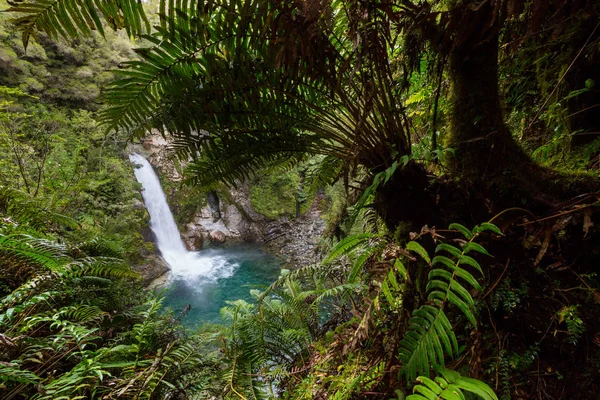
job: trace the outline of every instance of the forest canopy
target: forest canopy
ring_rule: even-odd
[[[2,185],[50,201],[52,206],[65,209],[65,193],[86,193],[68,201],[79,210],[69,217],[86,224],[99,205],[106,223],[88,229],[90,236],[108,229],[114,238],[135,231],[141,217],[114,205],[132,203],[132,185],[115,177],[123,174],[118,147],[155,129],[173,138],[173,151],[186,162],[185,183],[213,190],[222,182],[233,187],[274,166],[284,168],[311,160],[310,174],[303,174],[316,188],[341,183],[344,196],[331,222],[329,255],[319,264],[285,273],[265,291],[254,292],[255,302],[235,301],[222,311],[230,323],[209,346],[204,334],[187,339],[172,329],[166,336],[155,333],[169,323],[155,316],[148,331],[137,322],[154,314],[158,303],[151,300],[125,324],[138,343],[125,339],[129,355],[120,365],[113,347],[97,354],[95,367],[115,372],[114,388],[88,371],[81,397],[138,391],[140,397],[185,396],[193,392],[232,398],[284,397],[293,398],[465,398],[462,392],[484,399],[583,397],[598,391],[599,333],[597,217],[600,198],[600,90],[600,2],[589,0],[276,1],[244,0],[139,2],[135,0],[11,0],[5,14],[21,37],[2,26],[0,112]],[[13,363],[9,383],[15,394],[43,378],[15,372],[21,364]],[[179,382],[173,366],[193,353],[195,346],[203,347],[207,354],[190,359]],[[8,283],[5,293],[12,293],[28,281],[40,263],[26,266],[26,277]],[[319,307],[330,300],[338,310],[328,322],[320,321]],[[62,268],[80,260],[61,247],[56,255]],[[58,173],[75,175],[85,170],[74,191],[71,181],[51,175]],[[135,259],[135,240],[130,240],[122,257]],[[17,195],[8,191],[3,210],[10,211]],[[31,328],[14,324],[1,339]],[[1,304],[5,316],[14,304],[5,299]],[[196,377],[203,368],[212,372],[204,381]],[[163,384],[157,372],[161,367],[170,380]],[[570,368],[575,360],[583,360],[580,372]],[[138,366],[140,357],[159,361]],[[46,375],[49,389],[59,385]],[[222,359],[209,350],[219,346]],[[148,376],[141,384],[132,376]],[[109,154],[98,154],[106,143]]]

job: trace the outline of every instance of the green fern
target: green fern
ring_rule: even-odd
[[[472,231],[459,224],[451,224],[450,228],[455,229],[463,235],[468,241],[460,248],[447,243],[440,243],[435,250],[436,256],[431,260],[424,248],[416,242],[410,242],[406,248],[418,254],[433,267],[429,273],[426,288],[428,304],[422,306],[414,312],[409,322],[408,330],[400,344],[400,358],[403,363],[402,373],[410,380],[414,379],[417,375],[427,373],[431,367],[443,367],[445,355],[453,357],[459,353],[455,335],[444,310],[449,303],[461,311],[473,326],[477,326],[475,314],[475,302],[469,291],[469,287],[477,291],[481,290],[481,286],[472,274],[467,268],[473,269],[484,275],[478,262],[467,254],[473,251],[488,255],[490,254],[480,245],[474,242],[480,233],[488,230],[496,233],[500,232],[493,224],[487,223],[476,227]]]
[[[354,235],[348,236],[336,244],[330,251],[327,256],[322,262],[323,264],[327,264],[343,256],[350,255],[354,251],[359,248],[367,247],[369,245],[369,241],[376,239],[378,236],[374,234],[370,233],[361,233]]]
[[[11,0],[7,2],[11,7],[5,11],[21,15],[12,21],[22,33],[23,43],[26,48],[31,35],[38,31],[43,31],[51,37],[56,38],[60,36],[71,39],[79,34],[89,35],[93,29],[105,34],[101,18],[108,22],[112,29],[125,28],[129,35],[140,35],[144,32],[150,32],[150,25],[145,15],[142,4],[134,0]]]
[[[15,189],[0,185],[0,215],[4,214],[10,217],[10,219],[19,224],[26,224],[35,229],[46,229],[52,226],[64,226],[73,229],[78,228],[78,224],[75,220],[71,218],[48,209],[38,200],[33,198],[26,193]]]
[[[440,368],[438,377],[437,375],[434,380],[424,376],[419,376],[417,379],[418,384],[413,388],[413,394],[408,396],[405,400],[436,400],[440,399],[455,400],[462,400],[466,399],[464,391],[471,393],[484,400],[498,400],[498,398],[491,388],[485,383],[475,379],[463,377],[458,373],[444,368]]]
[[[403,363],[402,371],[409,381],[414,379],[418,373],[426,373],[432,366],[436,367],[444,365],[444,355],[447,354],[451,357],[457,355],[459,351],[457,341],[450,322],[443,310],[429,305],[424,305],[414,312],[409,322],[408,330],[401,342],[400,357]]]
[[[35,374],[29,371],[23,369],[19,366],[15,364],[0,363],[0,390],[2,387],[2,385],[11,382],[22,384],[33,384],[39,382],[39,377]]]

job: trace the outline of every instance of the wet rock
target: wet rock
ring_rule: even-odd
[[[204,239],[201,233],[191,236],[183,237],[184,244],[185,244],[188,251],[197,251],[201,249],[203,245]]]
[[[152,282],[158,278],[168,273],[170,269],[167,264],[164,260],[160,255],[152,255],[147,257],[144,264],[139,266],[135,267],[135,270],[141,274],[144,285],[147,286]]]
[[[144,210],[146,209],[144,203],[141,201],[137,199],[134,199],[132,203],[132,208],[136,210]]]
[[[155,243],[156,242],[156,238],[153,232],[149,226],[145,226],[142,230],[142,232],[141,233],[144,240],[144,241],[149,242]]]
[[[157,278],[153,280],[147,285],[145,286],[149,289],[155,289],[159,290],[164,288],[168,285],[170,276],[170,272],[166,272],[166,273]]]
[[[220,201],[218,196],[216,192],[212,189],[207,195],[207,202],[210,208],[212,216],[213,222],[217,222],[221,217]]]
[[[209,234],[209,238],[212,244],[220,244],[225,243],[226,239],[226,235],[222,232],[218,230],[214,230],[216,231],[211,231]]]

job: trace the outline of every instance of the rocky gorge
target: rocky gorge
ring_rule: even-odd
[[[185,193],[186,187],[182,182],[185,163],[173,156],[170,145],[171,139],[168,135],[164,136],[157,132],[153,132],[140,143],[132,145],[128,150],[137,152],[146,157],[161,178],[170,205],[180,203],[182,195],[185,201],[191,204],[192,208],[173,207],[172,211],[178,223],[183,241],[189,251],[197,251],[206,246],[217,246],[238,243],[255,243],[266,251],[282,260],[286,268],[292,269],[318,262],[321,258],[318,243],[326,225],[319,207],[318,196],[308,210],[297,217],[284,216],[274,219],[257,212],[253,207],[250,200],[250,192],[251,182],[241,182],[235,187],[221,187],[217,190],[211,190],[192,197]],[[144,256],[146,262],[137,268],[143,278],[145,284],[151,286],[162,286],[168,277],[169,268],[158,252]],[[153,242],[152,233],[148,230],[144,235],[145,241]],[[174,199],[179,195],[179,201]]]

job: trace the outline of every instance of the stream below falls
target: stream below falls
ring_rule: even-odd
[[[150,215],[150,226],[156,239],[156,244],[163,257],[171,269],[171,275],[164,294],[164,306],[173,309],[175,317],[187,306],[192,308],[180,318],[183,325],[190,328],[205,322],[221,322],[219,310],[227,305],[227,301],[242,299],[251,300],[250,289],[255,288],[264,288],[278,277],[281,263],[275,258],[263,252],[258,246],[248,245],[237,245],[209,248],[196,252],[187,251],[181,237],[158,178],[149,162],[140,154],[131,154],[130,159],[133,164],[136,178],[143,187],[142,195],[147,209]]]

